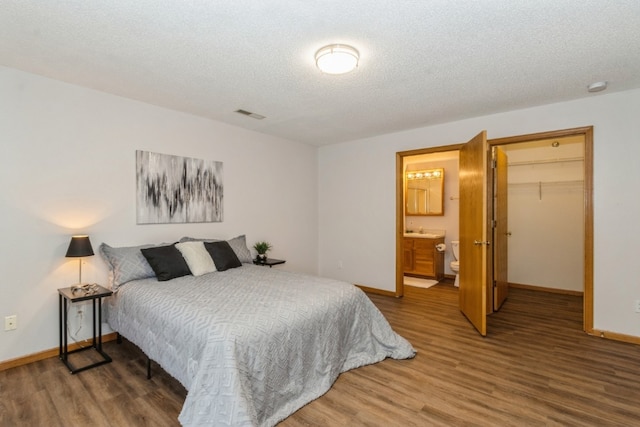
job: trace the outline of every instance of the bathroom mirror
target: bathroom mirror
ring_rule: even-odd
[[[405,176],[405,215],[411,215],[440,216],[444,215],[444,206],[443,202],[444,196],[444,168],[426,170],[406,171]]]

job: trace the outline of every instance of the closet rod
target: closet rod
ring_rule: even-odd
[[[542,181],[532,182],[510,183],[509,182],[508,187],[519,186],[517,187],[522,187],[526,186],[531,187],[537,187],[539,200],[542,201],[543,191],[543,186],[551,186],[551,187],[563,185],[569,185],[577,187],[582,187],[585,181],[579,180],[572,181],[566,180],[568,181]]]
[[[533,165],[538,164],[560,163],[567,162],[575,162],[584,161],[584,157],[574,157],[570,158],[558,159],[534,160],[528,161],[512,162],[508,163],[508,166]]]
[[[577,184],[581,185],[585,184],[583,180],[567,180],[565,181],[534,181],[526,182],[508,183],[508,186],[524,186],[528,185],[529,186],[534,185],[538,186],[539,185],[561,185],[565,184],[570,185],[577,185]]]

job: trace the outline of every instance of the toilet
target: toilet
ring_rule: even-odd
[[[451,241],[451,245],[454,258],[454,260],[450,262],[450,267],[452,271],[456,274],[455,277],[454,286],[459,287],[459,241]]]

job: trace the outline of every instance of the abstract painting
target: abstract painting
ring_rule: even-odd
[[[183,157],[137,150],[136,155],[137,203],[137,224],[223,222],[223,183],[222,162]]]

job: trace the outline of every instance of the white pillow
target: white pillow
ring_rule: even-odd
[[[209,253],[206,249],[203,241],[195,241],[191,242],[176,243],[175,247],[180,251],[188,266],[193,276],[200,276],[204,274],[216,271],[215,265]]]

